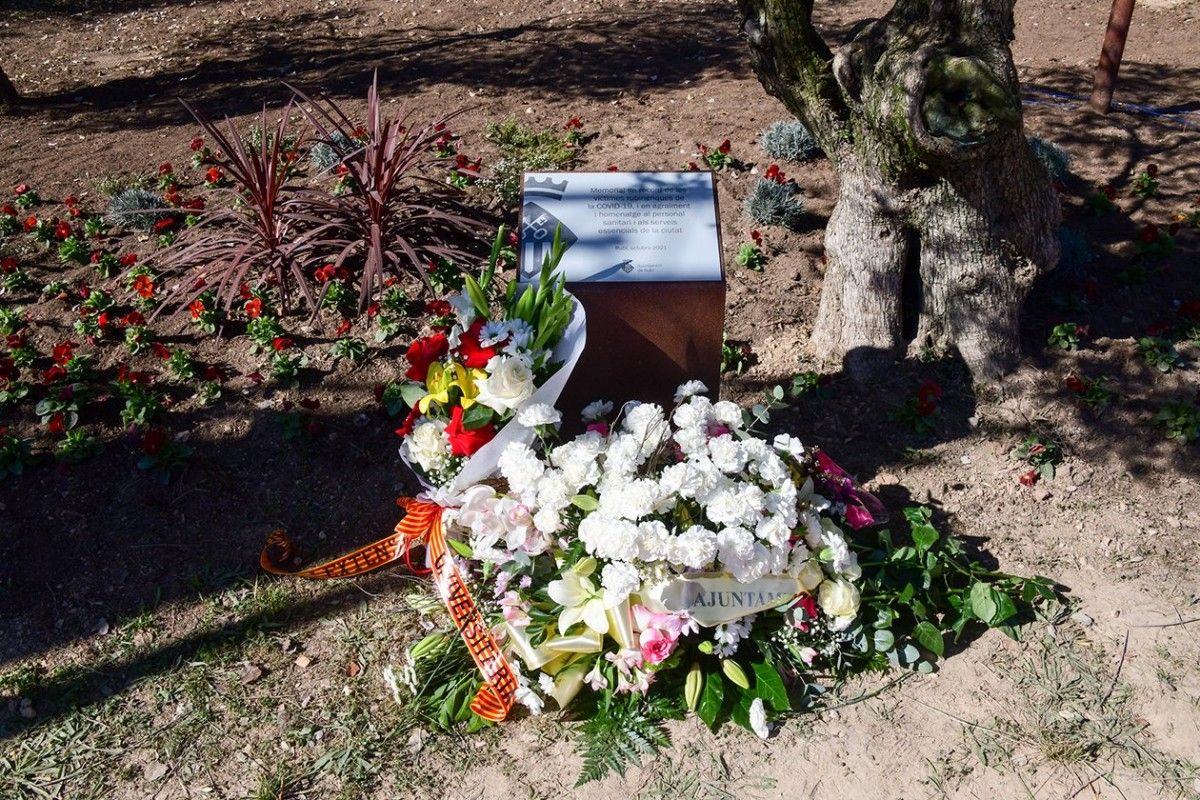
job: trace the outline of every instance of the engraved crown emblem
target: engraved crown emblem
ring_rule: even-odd
[[[536,196],[557,200],[561,199],[569,182],[565,179],[557,183],[551,178],[540,179],[527,177],[524,186],[524,192],[527,197]]]

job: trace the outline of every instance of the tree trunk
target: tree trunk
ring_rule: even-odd
[[[2,67],[0,67],[0,107],[16,105],[20,99],[18,92],[5,73]]]
[[[1014,366],[1019,355],[1019,312],[1034,279],[1057,262],[1060,206],[1048,174],[1033,157],[1023,133],[1018,81],[1010,50],[1013,0],[900,0],[884,18],[863,23],[851,40],[834,55],[811,26],[812,0],[739,0],[757,72],[763,85],[807,125],[832,162],[840,178],[839,197],[826,232],[827,269],[811,347],[820,358],[840,361],[852,378],[866,379],[889,367],[896,358],[925,349],[958,350],[977,381],[993,382]]]

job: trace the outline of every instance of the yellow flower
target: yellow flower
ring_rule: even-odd
[[[461,396],[459,403],[465,410],[475,404],[478,393],[477,382],[487,377],[483,370],[466,368],[454,361],[445,366],[437,362],[430,365],[426,380],[428,394],[418,401],[418,409],[423,414],[427,414],[430,403],[435,402],[444,405],[449,405],[451,389],[458,388]]]

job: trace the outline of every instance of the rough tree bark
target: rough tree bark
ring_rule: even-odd
[[[16,105],[20,99],[18,92],[5,73],[2,67],[0,67],[0,107],[11,106]]]
[[[1034,158],[1024,136],[1018,82],[1011,55],[1014,0],[899,0],[884,18],[861,22],[846,45],[833,54],[812,24],[812,0],[739,0],[756,72],[765,88],[807,125],[832,162],[840,179],[839,197],[826,231],[827,269],[811,347],[825,360],[840,360],[851,376],[862,381],[887,369],[898,356],[926,348],[957,349],[978,382],[992,383],[1012,368],[1019,358],[1018,316],[1035,276],[1057,263],[1060,206],[1048,174]]]

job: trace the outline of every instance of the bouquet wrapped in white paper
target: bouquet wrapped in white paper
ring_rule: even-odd
[[[563,248],[557,236],[537,281],[525,284],[510,282],[502,292],[491,291],[504,235],[502,230],[480,280],[467,275],[464,290],[447,298],[445,315],[440,316],[431,333],[411,343],[406,354],[410,365],[399,391],[409,412],[397,433],[404,439],[400,454],[432,496],[447,500],[458,496],[462,490],[494,473],[500,453],[510,444],[531,442],[535,429],[552,410],[583,350],[587,333],[583,308],[565,288],[563,279],[554,275]]]

